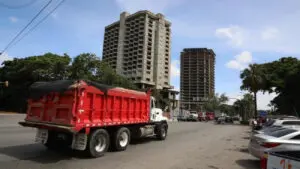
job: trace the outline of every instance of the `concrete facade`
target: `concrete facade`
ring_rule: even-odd
[[[181,60],[180,93],[180,107],[187,110],[194,111],[201,111],[203,103],[209,98],[215,94],[215,54],[212,49],[202,48],[186,48],[181,53]]]
[[[170,58],[171,28],[171,23],[165,19],[162,14],[154,14],[148,11],[140,11],[131,15],[126,12],[121,13],[120,20],[105,27],[105,31],[103,47],[103,60],[107,62],[116,72],[130,79],[141,88],[152,87],[159,89],[170,88]]]

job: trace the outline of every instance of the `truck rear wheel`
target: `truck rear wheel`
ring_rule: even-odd
[[[45,141],[44,146],[48,148],[49,150],[53,150],[57,149],[57,148],[56,144],[57,146],[55,139],[55,133],[54,132],[50,132],[49,130],[48,134],[48,138],[46,142]]]
[[[93,131],[91,135],[89,136],[86,150],[89,156],[96,158],[97,157],[103,156],[107,150],[108,150],[110,141],[108,132],[106,130],[102,129],[98,129],[94,131]]]
[[[115,151],[122,151],[126,150],[127,146],[129,145],[131,136],[130,134],[130,130],[128,128],[124,127],[123,127],[121,128],[120,128],[114,133],[112,143],[112,149]]]
[[[165,140],[167,136],[167,131],[168,129],[166,124],[161,124],[157,126],[156,133],[156,137],[160,140]]]

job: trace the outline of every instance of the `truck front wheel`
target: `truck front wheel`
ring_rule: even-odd
[[[121,128],[120,128],[114,133],[112,143],[112,147],[114,151],[122,151],[126,150],[127,146],[129,145],[131,136],[130,134],[130,130],[128,128],[124,127],[123,127]]]
[[[156,133],[156,137],[160,140],[165,140],[167,136],[167,131],[168,129],[166,124],[161,124],[157,126]]]
[[[89,136],[86,150],[89,156],[96,158],[97,157],[103,156],[107,151],[109,147],[110,140],[109,139],[109,135],[107,131],[103,129],[98,129],[94,131],[93,131],[91,135]]]

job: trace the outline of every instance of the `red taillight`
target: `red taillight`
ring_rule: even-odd
[[[261,157],[260,164],[261,169],[267,169],[267,165],[268,155],[267,153],[263,153],[265,154]]]
[[[266,148],[271,148],[276,147],[280,145],[280,143],[264,143],[260,145]]]

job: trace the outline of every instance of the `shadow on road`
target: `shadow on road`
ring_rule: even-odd
[[[260,164],[259,160],[247,159],[243,159],[241,160],[237,160],[236,163],[240,166],[246,169],[256,169],[260,168]]]
[[[238,151],[241,152],[249,154],[247,153],[249,153],[248,148],[239,148]]]
[[[0,148],[0,154],[4,155],[21,160],[26,160],[35,162],[43,164],[54,163],[56,163],[60,161],[76,159],[89,159],[89,157],[85,155],[85,153],[81,151],[72,150],[68,148],[56,150],[49,150],[42,145],[40,144],[24,144],[26,145],[22,145],[5,147]],[[146,144],[152,141],[156,141],[158,140],[154,137],[152,138],[146,138],[134,140],[131,141],[130,145]],[[115,152],[110,149],[109,152]]]
[[[248,148],[236,148],[234,149],[227,149],[225,150],[231,151],[235,151],[244,153],[248,154],[249,153]]]
[[[82,155],[82,152],[70,150],[71,149],[66,149],[54,151],[49,150],[39,144],[29,144],[25,145],[22,145],[6,147],[0,148],[0,155],[2,154],[21,160],[26,160],[33,161],[39,163],[45,164],[50,163],[55,163],[64,160],[70,160],[74,158],[86,158],[86,157]]]
[[[133,145],[144,144],[155,141],[158,141],[157,138],[153,137],[147,137],[149,138],[145,138],[135,139],[131,140],[130,144]]]
[[[248,136],[245,137],[242,137],[243,139],[248,140],[251,138]]]

